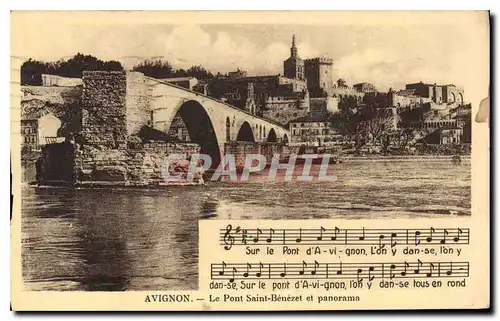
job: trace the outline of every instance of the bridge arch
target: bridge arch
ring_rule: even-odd
[[[283,137],[283,142],[286,146],[288,143],[288,137],[286,133],[285,133]]]
[[[267,142],[277,142],[277,136],[275,130],[272,128],[269,132],[269,134],[267,136]]]
[[[212,168],[219,165],[221,156],[219,146],[219,141],[216,134],[213,123],[204,107],[197,101],[193,100],[189,100],[180,105],[177,111],[178,114],[186,126],[191,141],[200,145],[200,153],[209,155],[212,159]]]
[[[236,139],[236,141],[240,141],[255,142],[254,135],[252,129],[250,125],[246,120],[241,126],[238,132]]]

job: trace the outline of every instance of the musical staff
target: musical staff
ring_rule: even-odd
[[[330,263],[322,263],[317,261],[296,263],[229,263],[211,264],[211,276],[212,280],[228,280],[233,283],[236,280],[281,279],[333,279],[354,280],[361,281],[366,280],[371,281],[375,279],[396,279],[407,278],[411,279],[422,278],[436,278],[469,277],[469,262],[423,262],[418,260],[413,262],[409,262],[405,261],[401,262],[367,263],[344,263],[340,262]]]
[[[382,248],[386,246],[394,247],[400,245],[412,245],[416,246],[425,245],[460,245],[469,244],[470,238],[470,232],[468,228],[436,228],[432,227],[424,229],[370,229],[366,228],[358,229],[341,229],[338,227],[328,228],[322,227],[315,229],[307,229],[303,228],[295,229],[276,229],[268,228],[246,229],[229,225],[224,229],[220,229],[220,243],[226,250],[230,250],[233,246],[246,245],[250,242],[246,240],[254,240],[249,244],[260,245],[268,244],[271,245],[376,245]],[[260,236],[267,236],[267,239]]]

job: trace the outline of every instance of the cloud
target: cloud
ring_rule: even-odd
[[[154,41],[164,48],[165,59],[172,63],[177,68],[187,68],[196,64],[200,64],[213,71],[227,72],[238,69],[247,70],[250,74],[272,74],[283,73],[283,61],[289,57],[289,44],[278,41],[268,43],[263,46],[258,45],[245,37],[235,37],[224,31],[219,31],[213,34],[208,33],[200,25],[181,25],[173,28],[171,33],[160,35]],[[311,44],[305,42],[298,44],[302,55],[308,56],[317,52]],[[126,67],[130,68],[133,64],[126,62]]]
[[[204,25],[188,24],[176,25],[144,24],[139,26],[132,24],[99,24],[72,22],[46,24],[38,20],[25,19],[18,27],[24,30],[22,39],[14,37],[12,41],[12,55],[45,60],[54,60],[70,57],[79,52],[93,55],[106,60],[120,60],[127,69],[147,58],[168,60],[178,69],[200,64],[214,72],[227,72],[239,68],[248,71],[252,75],[276,74],[283,73],[283,61],[289,57],[292,30],[285,26],[266,26]],[[472,90],[487,93],[487,83],[478,81],[478,76],[488,73],[489,60],[487,55],[488,33],[486,27],[481,34],[477,26],[465,23],[445,27],[433,26],[416,26],[375,28],[336,26],[333,32],[330,26],[316,26],[310,30],[305,27],[297,31],[299,55],[304,58],[326,55],[334,59],[334,76],[346,79],[349,84],[365,81],[371,82],[381,89],[404,87],[404,83],[420,81],[443,83],[454,83],[465,87],[466,95]],[[51,35],[46,38],[39,35]]]

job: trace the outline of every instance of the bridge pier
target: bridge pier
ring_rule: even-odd
[[[290,150],[287,146],[280,143],[270,143],[238,141],[231,141],[224,144],[224,148],[225,154],[229,154],[234,155],[236,163],[237,170],[241,170],[244,166],[247,155],[254,154],[258,154],[263,155],[266,159],[266,165],[270,164],[275,153],[280,155],[280,161],[286,159],[290,154]]]

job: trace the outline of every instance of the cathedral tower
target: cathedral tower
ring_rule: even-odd
[[[304,74],[304,62],[298,55],[298,51],[295,42],[295,35],[293,35],[292,40],[292,45],[290,49],[290,57],[284,61],[284,76],[288,78],[303,80],[305,79]]]

